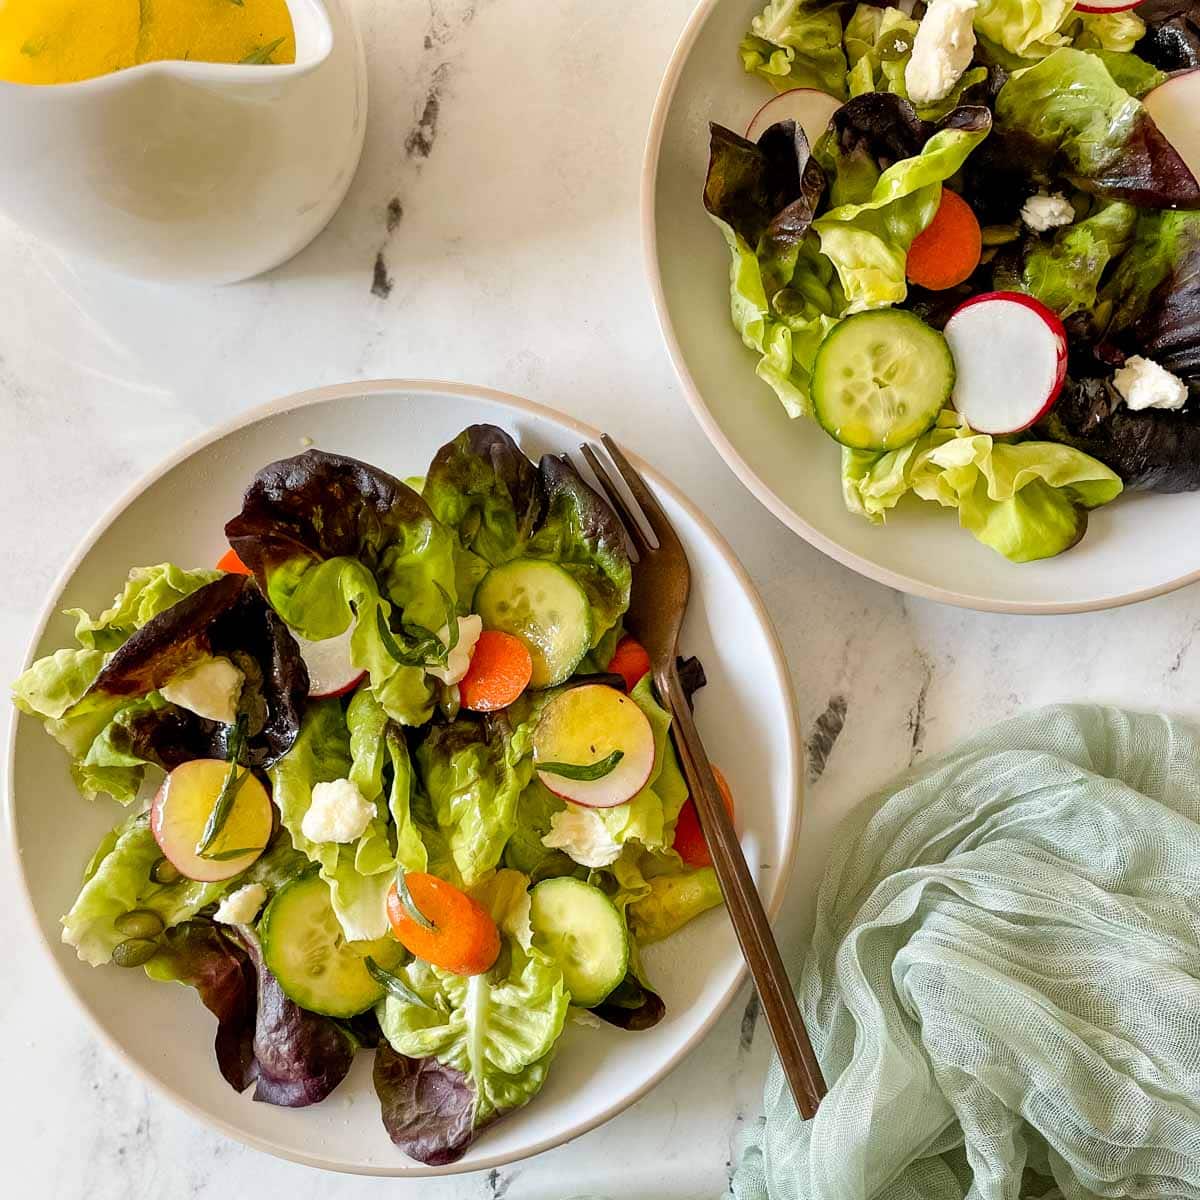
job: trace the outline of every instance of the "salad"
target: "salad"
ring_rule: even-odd
[[[569,1019],[641,1031],[661,1021],[666,1007],[646,977],[639,952],[722,900],[643,650],[623,629],[633,572],[617,517],[564,458],[531,462],[501,428],[471,426],[436,454],[424,478],[405,483],[368,464],[315,449],[261,469],[225,530],[231,548],[215,571],[164,564],[134,569],[110,607],[97,615],[74,609],[75,643],[35,662],[14,684],[14,700],[65,748],[76,787],[90,801],[104,795],[131,809],[94,851],[61,935],[85,964],[144,969],[149,978],[191,986],[217,1019],[215,1059],[229,1085],[274,1105],[317,1104],[344,1080],[357,1050],[375,1047],[374,1080],[387,1133],[408,1154],[431,1165],[455,1161],[484,1127],[538,1093]],[[705,682],[698,662],[683,664],[689,694]]]
[[[962,528],[1016,563],[1058,555],[1086,532],[1088,511],[1115,499],[1124,488],[1172,491],[1200,489],[1200,154],[1200,4],[1193,0],[940,0],[875,3],[769,0],[738,47],[743,68],[776,90],[742,132],[713,124],[703,203],[729,245],[732,321],[789,416],[813,418],[840,448],[842,488],[847,509],[879,525],[906,495],[955,509]]]

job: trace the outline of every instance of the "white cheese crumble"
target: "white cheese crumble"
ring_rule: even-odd
[[[1176,410],[1183,408],[1188,399],[1188,387],[1182,380],[1152,360],[1144,357],[1135,355],[1127,359],[1124,366],[1114,374],[1113,384],[1130,410],[1141,410],[1149,408]]]
[[[245,674],[225,657],[208,657],[177,675],[159,689],[164,699],[201,717],[226,724],[234,723]]]
[[[548,848],[561,849],[576,863],[592,869],[608,866],[621,855],[621,847],[611,836],[601,816],[593,809],[568,803],[565,810],[551,816],[551,830],[542,838],[542,844]]]
[[[214,914],[214,919],[218,922],[231,925],[245,925],[253,921],[266,899],[267,891],[262,883],[252,883],[243,886],[222,899]]]
[[[323,842],[346,843],[357,840],[363,834],[376,812],[375,806],[364,798],[356,785],[347,778],[329,782],[320,782],[313,786],[310,807],[305,813],[301,823],[301,832],[309,841],[319,843]]]
[[[914,41],[912,53],[905,71],[905,83],[910,99],[916,104],[928,104],[945,98],[971,62],[976,42],[973,20],[978,0],[932,0],[918,28]]]
[[[465,617],[458,617],[459,634],[458,641],[453,650],[449,652],[446,667],[428,667],[428,673],[448,685],[454,685],[460,682],[467,672],[477,643],[482,631],[482,618],[475,614],[471,614]],[[449,641],[449,627],[444,625],[437,635],[445,646]]]
[[[1050,229],[1072,224],[1076,215],[1074,207],[1060,192],[1050,194],[1040,192],[1027,199],[1021,211],[1021,218],[1028,227],[1037,232],[1043,232]]]

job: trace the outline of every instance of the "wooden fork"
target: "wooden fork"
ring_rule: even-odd
[[[826,1087],[767,917],[715,779],[677,671],[678,640],[690,590],[690,568],[683,546],[653,493],[613,440],[604,434],[600,440],[633,499],[631,507],[590,444],[579,448],[623,525],[638,558],[626,622],[648,652],[658,693],[672,716],[672,732],[738,940],[761,999],[763,1011],[799,1112],[804,1119],[812,1119]]]

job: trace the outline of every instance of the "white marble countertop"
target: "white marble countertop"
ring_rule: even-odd
[[[0,220],[0,564],[0,677],[13,677],[46,590],[73,546],[122,490],[184,439],[260,401],[321,383],[386,376],[458,378],[513,391],[601,425],[645,454],[698,500],[730,540],[761,589],[789,655],[806,732],[819,730],[821,775],[808,794],[804,856],[819,862],[840,815],[902,766],[989,722],[1050,700],[1087,699],[1200,716],[1200,593],[1193,589],[1125,610],[1080,617],[1012,618],[958,611],[907,598],[850,574],[792,536],[742,490],[692,421],[662,346],[642,274],[637,197],[643,139],[660,74],[692,0],[610,5],[589,0],[358,0],[370,59],[371,111],[365,156],[344,208],[314,245],[268,278],[226,290],[178,290],[119,281],[64,260]],[[6,935],[6,984],[0,991],[1,1156],[9,1195],[63,1200],[276,1197],[558,1200],[587,1192],[640,1200],[722,1195],[738,1130],[758,1112],[769,1041],[743,993],[699,1050],[633,1110],[570,1145],[502,1171],[420,1183],[328,1176],[251,1151],[207,1131],[143,1086],[95,1042],[56,981],[8,877],[0,878],[2,911],[19,914]],[[817,879],[796,877],[781,932],[792,960],[801,954]]]

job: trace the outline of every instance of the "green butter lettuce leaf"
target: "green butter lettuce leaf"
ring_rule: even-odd
[[[1006,136],[1020,136],[1030,174],[1039,184],[1065,174],[1084,190],[1151,209],[1200,206],[1200,185],[1136,98],[1117,85],[1099,56],[1071,48],[1060,48],[1031,67],[1015,73],[999,91],[995,104],[996,127]]]
[[[532,945],[530,878],[520,871],[502,867],[472,890],[470,895],[488,911],[502,933],[513,940],[527,953]]]
[[[664,939],[677,931],[695,917],[723,903],[723,896],[714,871],[710,866],[677,874],[664,874],[648,880],[647,893],[629,904],[627,911],[630,929],[643,945]]]
[[[1106,332],[1126,354],[1143,354],[1189,382],[1194,394],[1200,383],[1200,342],[1195,333],[1200,314],[1200,211],[1141,211],[1132,242],[1102,289],[1102,301],[1113,310]],[[1158,454],[1166,448],[1156,436]],[[1185,448],[1179,443],[1174,450],[1177,455]]]
[[[1069,447],[1050,442],[1028,441],[1009,444],[969,430],[950,409],[944,411],[931,431],[905,446],[881,455],[847,450],[843,452],[843,487],[848,508],[878,522],[908,492],[958,510],[960,525],[982,542],[1017,563],[1050,557],[1072,547],[1086,532],[1086,511],[1109,502],[1123,490],[1119,477],[1100,462]]]
[[[454,540],[415,491],[381,470],[349,458],[310,449],[297,457],[268,465],[257,473],[246,492],[241,513],[226,525],[226,536],[250,569],[276,612],[305,638],[320,640],[341,634],[354,622],[350,654],[355,665],[369,672],[375,697],[394,721],[420,726],[432,716],[434,691],[422,667],[393,659],[378,628],[381,620],[404,642],[408,630],[437,631],[446,621],[446,597],[456,597]]]
[[[1140,99],[1167,80],[1168,75],[1135,54],[1101,49],[1088,49],[1088,53],[1096,57],[1102,62],[1115,83],[1132,96]]]
[[[899,9],[860,3],[846,24],[845,45],[850,71],[848,77],[849,95],[855,97],[874,92],[888,92],[908,100],[906,73],[919,23]],[[963,94],[970,88],[985,81],[988,75],[987,67],[975,66],[963,72],[943,99],[929,104],[916,106],[918,116],[931,122],[942,118],[961,103]]]
[[[961,124],[942,128],[927,140],[919,154],[895,163],[880,174],[867,197],[859,202],[840,204],[813,222],[822,253],[832,261],[847,301],[846,314],[903,302],[907,294],[905,271],[908,247],[932,220],[940,203],[942,182],[957,172],[991,127],[986,108],[958,110],[973,115]]]
[[[396,972],[424,1004],[409,1004],[389,995],[375,1010],[387,1044],[378,1051],[375,1076],[385,1124],[395,1144],[426,1163],[444,1163],[459,1158],[482,1127],[531,1100],[542,1087],[570,1005],[560,969],[546,955],[506,938],[498,964],[486,975],[459,977],[414,959]],[[433,1107],[422,1097],[421,1081],[437,1090],[439,1102]]]
[[[779,91],[800,87],[817,88],[842,100],[847,96],[847,62],[842,43],[842,22],[837,6],[810,0],[770,0],[762,12],[751,21],[751,26],[738,48],[745,71],[759,75]]]
[[[103,793],[126,805],[139,794],[147,755],[135,753],[129,745],[129,720],[148,711],[141,698],[91,691],[112,652],[122,647],[137,630],[222,574],[214,571],[187,571],[171,564],[131,569],[125,588],[115,597],[111,606],[94,618],[82,609],[66,610],[76,621],[77,648],[63,648],[34,662],[12,685],[14,706],[26,714],[41,718],[47,731],[70,754],[72,776],[80,792],[89,800]],[[123,716],[120,730],[114,724]]]
[[[1073,16],[1074,0],[980,0],[973,21],[977,33],[1017,58],[1042,58],[1068,41],[1062,29]]]
[[[410,806],[412,774],[404,739],[388,727],[386,716],[368,688],[356,693],[345,713],[337,699],[310,703],[293,749],[269,771],[275,803],[296,848],[320,866],[320,876],[329,884],[332,906],[348,940],[370,940],[387,935],[386,897],[399,865],[410,871],[426,869],[425,849],[412,821]],[[354,843],[312,842],[303,835],[302,826],[316,783],[352,778],[366,799],[376,805],[376,815]],[[390,795],[385,796],[382,758],[385,754],[394,776]]]
[[[704,194],[704,205],[724,238],[731,255],[730,280],[731,316],[744,344],[759,355],[756,373],[774,389],[790,417],[810,413],[809,383],[817,349],[845,305],[830,261],[822,255],[809,229],[825,186],[824,174],[811,154],[803,131],[786,122],[767,130],[755,144],[720,126],[711,125],[709,165]]]
[[[75,637],[81,646],[107,651],[116,649],[149,620],[204,585],[215,581],[222,573],[215,570],[185,570],[168,562],[154,566],[131,569],[123,592],[115,596],[111,606],[94,618],[80,608],[66,610],[66,615],[76,617]]]
[[[1084,220],[1060,229],[1051,237],[1033,240],[1025,255],[1021,277],[996,286],[1006,286],[1008,282],[1036,297],[1064,318],[1078,312],[1091,312],[1096,304],[1101,278],[1109,263],[1117,259],[1130,244],[1137,219],[1137,209],[1127,204],[1112,201]]]
[[[454,864],[466,888],[472,888],[499,864],[507,842],[516,829],[518,801],[533,774],[532,755],[511,752],[509,741],[499,730],[489,728],[483,721],[463,717],[451,723],[434,727],[416,752],[417,764],[428,795],[433,819],[446,840]]]
[[[596,646],[627,610],[632,574],[623,532],[610,507],[566,461],[546,454],[535,467],[506,432],[492,425],[474,425],[437,451],[425,480],[424,497],[439,521],[454,533],[460,599],[468,607],[477,584],[490,567],[518,558],[544,559],[560,564],[576,581],[588,597],[591,620],[591,645]]]
[[[648,717],[654,734],[655,759],[651,774],[645,786],[627,803],[610,808],[594,810],[605,824],[612,839],[620,845],[635,841],[648,849],[661,850],[671,845],[679,812],[688,797],[688,791],[673,746],[668,735],[671,719],[669,713],[658,704],[648,674],[634,688],[631,697]]]
[[[542,840],[551,831],[553,815],[565,809],[565,801],[555,795],[535,776],[521,793],[516,810],[516,825],[504,850],[503,861],[505,865],[531,877],[535,882],[545,878],[574,874],[580,871],[580,867],[561,850],[546,847]]]
[[[1146,33],[1146,24],[1134,9],[1101,13],[1076,13],[1072,30],[1072,44],[1079,49],[1097,49],[1120,54],[1130,53]]]
[[[115,839],[109,834],[104,843],[108,851],[88,865],[90,874],[70,911],[62,919],[62,940],[75,948],[81,960],[95,966],[109,962],[114,948],[129,937],[115,929],[116,920],[132,910],[154,911],[168,927],[190,919],[202,908],[220,899],[233,882],[201,883],[184,878],[170,885],[156,884],[149,875],[152,868],[164,856],[151,831],[148,813],[141,813],[119,826]]]

